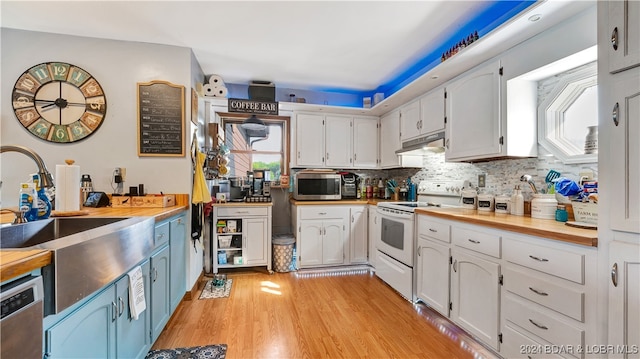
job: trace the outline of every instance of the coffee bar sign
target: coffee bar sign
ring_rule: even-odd
[[[267,115],[278,115],[278,102],[263,101],[259,101],[242,99],[238,99],[230,98],[228,101],[228,108],[229,112],[242,113],[260,114]]]

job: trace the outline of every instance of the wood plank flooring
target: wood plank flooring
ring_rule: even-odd
[[[322,274],[307,274],[300,272],[269,274],[265,272],[250,271],[227,273],[234,283],[229,298],[183,300],[152,349],[183,347],[211,344],[228,344],[227,359],[246,358],[495,358],[491,352],[476,343],[465,334],[423,305],[414,305],[404,299],[373,274],[364,271],[358,274],[340,275],[329,272]]]

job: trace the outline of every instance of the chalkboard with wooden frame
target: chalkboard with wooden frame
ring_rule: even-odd
[[[178,157],[185,156],[185,87],[168,82],[156,80],[151,82],[137,83],[138,129],[138,156],[174,156]]]

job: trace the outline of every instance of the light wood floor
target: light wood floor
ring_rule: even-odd
[[[248,358],[493,358],[492,353],[478,345],[465,334],[423,305],[414,305],[404,299],[373,274],[327,275],[304,275],[300,272],[267,274],[259,271],[229,273],[233,282],[230,298],[183,300],[152,349],[183,347],[211,344],[228,344],[227,359]]]

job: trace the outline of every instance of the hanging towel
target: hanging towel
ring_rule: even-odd
[[[204,163],[206,159],[206,155],[200,152],[197,147],[194,150],[194,165],[195,165],[192,194],[192,204],[198,204],[207,203],[211,202],[211,195],[207,186],[203,168]]]
[[[141,266],[137,266],[128,273],[129,281],[129,306],[132,319],[137,320],[142,312],[146,309],[146,305],[144,289],[144,284]]]

